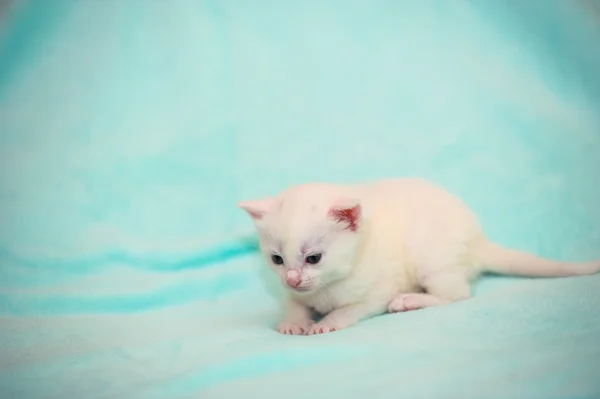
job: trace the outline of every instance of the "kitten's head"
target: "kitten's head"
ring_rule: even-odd
[[[353,268],[355,252],[359,243],[363,217],[363,211],[359,201],[346,195],[334,186],[323,184],[311,184],[292,187],[274,198],[241,202],[237,205],[246,211],[253,219],[258,233],[261,250],[270,266],[279,276],[283,285],[298,294],[314,292],[335,281],[342,280],[350,274]]]

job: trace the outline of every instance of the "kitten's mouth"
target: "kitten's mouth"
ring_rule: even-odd
[[[312,289],[312,287],[308,286],[303,287],[301,286],[297,287],[288,287],[292,290],[300,293],[305,292],[311,291]]]

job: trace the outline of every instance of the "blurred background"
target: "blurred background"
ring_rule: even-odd
[[[381,356],[375,348],[355,346],[367,335],[396,337],[401,330],[416,349],[385,352],[406,358],[429,353],[433,341],[449,351],[439,376],[446,375],[445,396],[417,378],[406,380],[403,393],[428,397],[538,397],[553,393],[599,396],[600,388],[591,378],[599,349],[561,347],[555,342],[574,342],[567,325],[585,335],[578,342],[598,343],[598,278],[564,283],[498,279],[481,286],[491,302],[442,313],[440,309],[412,317],[412,328],[388,318],[340,336],[346,346],[336,349],[332,336],[292,344],[271,332],[277,303],[259,283],[261,268],[252,239],[253,227],[247,215],[236,208],[237,201],[271,195],[290,185],[310,181],[356,182],[389,177],[418,176],[433,180],[461,196],[479,214],[490,237],[506,245],[560,259],[587,260],[600,257],[600,4],[595,0],[451,1],[400,1],[60,0],[0,0],[0,390],[5,398],[62,397],[236,397],[241,391],[252,397],[283,384],[294,386],[293,376],[282,374],[273,383],[270,372],[320,366],[341,356]],[[475,310],[505,305],[507,292],[524,315],[504,353],[512,357],[468,366],[486,373],[478,387],[466,392],[459,371],[473,331],[489,336],[486,325],[502,326],[502,318],[467,327]],[[350,391],[330,391],[335,378],[327,373],[301,374],[315,383],[285,396],[324,392],[334,397],[379,391],[383,373],[374,364],[360,375],[376,373],[379,379],[365,379]],[[547,326],[548,343],[530,356],[548,357],[544,370],[511,356],[525,356],[531,342],[521,336],[535,323]],[[438,335],[425,342],[417,339],[438,328],[445,319],[452,326],[461,325],[450,349]],[[504,385],[512,363],[539,374]],[[521,308],[535,290],[547,302],[529,313]],[[580,367],[568,374],[559,367],[576,351]],[[306,354],[297,358],[284,351],[293,347]],[[557,386],[554,372],[570,379]],[[236,344],[254,347],[246,355]],[[499,350],[480,341],[480,349]],[[555,292],[580,292],[560,298]]]

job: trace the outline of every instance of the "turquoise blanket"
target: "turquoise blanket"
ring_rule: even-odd
[[[463,198],[479,215],[492,240],[557,259],[586,260],[600,258],[600,8],[598,1],[279,1],[210,0],[132,1],[28,0],[0,9],[0,398],[6,398],[462,398],[600,398],[600,276],[541,280],[487,276],[476,284],[474,298],[453,305],[373,318],[347,330],[319,336],[283,336],[274,331],[281,289],[258,257],[251,220],[235,206],[237,201],[273,194],[291,184],[315,180],[350,182],[397,176],[420,176],[439,183]]]

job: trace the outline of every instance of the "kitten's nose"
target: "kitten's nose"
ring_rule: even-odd
[[[301,282],[301,275],[299,271],[295,270],[289,270],[287,273],[287,277],[286,282],[289,286],[295,288],[299,286]]]

